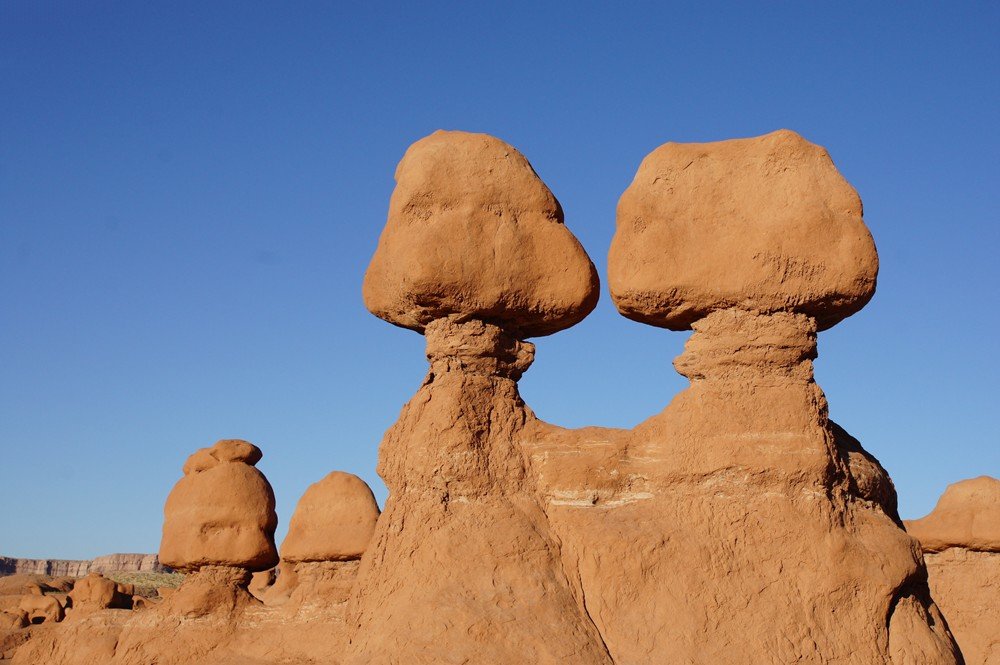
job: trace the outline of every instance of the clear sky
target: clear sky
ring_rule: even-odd
[[[264,449],[261,467],[275,488],[282,537],[294,504],[307,486],[335,468],[358,473],[385,499],[375,469],[378,443],[424,375],[423,339],[368,315],[361,300],[360,283],[384,222],[396,163],[410,143],[439,128],[488,132],[522,150],[562,203],[567,221],[604,276],[616,203],[645,154],[666,141],[703,141],[757,135],[787,126],[829,149],[838,167],[860,192],[881,259],[878,293],[866,309],[820,337],[816,375],[830,402],[831,415],[885,464],[895,481],[904,518],[926,514],[948,482],[985,473],[1000,477],[998,317],[1000,3],[442,3],[64,2],[9,0],[0,3],[0,544],[0,555],[81,559],[116,551],[157,551],[164,500],[188,454],[221,438],[246,438]],[[542,418],[566,426],[632,426],[661,410],[686,383],[670,366],[687,336],[633,323],[616,314],[605,287],[597,310],[577,327],[538,341],[537,361],[521,382],[524,397]]]

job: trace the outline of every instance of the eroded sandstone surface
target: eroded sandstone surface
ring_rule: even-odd
[[[308,489],[298,505],[279,559],[274,543],[274,495],[255,465],[262,452],[247,441],[225,440],[192,455],[166,505],[161,561],[191,574],[179,591],[129,610],[98,608],[40,631],[16,650],[15,663],[162,665],[196,663],[487,664],[836,663],[864,665],[957,665],[962,657],[929,588],[920,545],[901,527],[893,484],[879,462],[828,416],[826,400],[813,375],[818,333],[863,308],[874,292],[879,262],[856,195],[824,150],[789,131],[759,137],[705,144],[666,144],[647,157],[621,200],[609,264],[612,297],[623,315],[640,322],[693,333],[674,365],[691,385],[634,430],[591,427],[571,431],[539,420],[518,393],[518,381],[536,358],[530,337],[552,334],[577,323],[594,308],[599,290],[594,266],[565,223],[562,208],[523,155],[497,138],[461,132],[438,132],[412,145],[401,162],[386,224],[364,282],[365,303],[376,316],[424,335],[429,368],[423,382],[380,444],[378,471],[390,492],[381,514],[363,480],[335,471]],[[95,580],[85,597],[105,605],[109,588]],[[11,613],[3,625],[18,626],[24,617]]]

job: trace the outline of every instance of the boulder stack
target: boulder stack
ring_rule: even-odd
[[[201,614],[217,607],[235,608],[238,599],[250,598],[246,588],[252,573],[273,567],[279,561],[273,537],[277,521],[273,491],[265,477],[253,466],[263,457],[259,448],[243,440],[221,440],[211,447],[201,449],[189,457],[183,468],[184,476],[174,487],[167,499],[164,510],[164,523],[159,558],[162,563],[176,570],[191,573],[177,593],[169,599],[170,607],[184,614]]]

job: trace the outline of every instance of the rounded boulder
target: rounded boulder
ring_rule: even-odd
[[[879,263],[874,242],[863,220],[861,200],[855,190],[839,173],[826,150],[785,129],[759,137],[707,143],[666,143],[647,156],[618,204],[616,229],[609,255],[609,282],[613,300],[624,317],[673,330],[689,330],[692,323],[716,310],[734,308],[765,313],[788,311],[814,316],[821,331],[859,310],[873,297]]]
[[[248,443],[223,440],[211,448],[198,450],[184,466],[185,474],[172,490],[165,503],[163,533],[159,555],[160,562],[176,570],[190,572],[205,566],[227,566],[255,571],[273,567],[279,561],[273,537],[277,522],[273,491],[263,474],[251,465],[260,459],[260,450]]]
[[[451,315],[484,320],[502,327],[522,338],[550,334],[581,321],[597,304],[599,283],[596,270],[581,245],[565,225],[561,206],[524,156],[509,144],[489,135],[452,131],[439,131],[412,144],[398,165],[388,218],[364,280],[363,292],[366,305],[373,314],[397,325],[420,331],[431,321]]]
[[[294,563],[302,562],[343,561],[360,559],[367,548],[375,528],[380,512],[374,496],[370,488],[361,478],[349,473],[334,471],[308,488],[300,500],[289,523],[288,534],[281,547],[282,561]]]

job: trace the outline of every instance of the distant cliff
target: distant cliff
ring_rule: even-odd
[[[0,556],[0,575],[29,574],[38,574],[59,577],[63,576],[80,577],[92,572],[134,571],[153,572],[167,572],[168,568],[160,564],[156,554],[117,553],[100,556],[92,560],[25,559]]]

